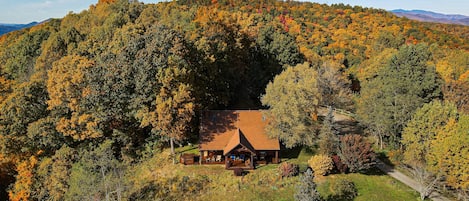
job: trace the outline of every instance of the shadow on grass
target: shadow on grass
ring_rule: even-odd
[[[380,152],[376,153],[378,159],[380,160],[387,165],[393,168],[394,168],[394,165],[386,155],[384,152]]]
[[[280,155],[282,159],[287,159],[298,158],[299,155],[302,149],[302,147],[296,147],[288,149],[281,145],[282,146],[281,148]]]
[[[323,200],[328,201],[352,201],[355,199],[353,198],[348,198],[344,196],[332,195],[328,196],[326,196],[328,197]]]
[[[191,146],[187,147],[183,148],[185,149],[179,150],[180,153],[184,153],[192,151],[198,149],[198,147],[196,146]]]
[[[316,152],[312,149],[308,147],[299,146],[292,148],[285,148],[284,145],[282,145],[280,153],[281,158],[285,160],[290,159],[297,159],[299,156],[302,150],[303,150],[307,153],[312,155]]]
[[[257,164],[255,169],[257,170],[259,169],[268,170],[272,169],[276,169],[278,168],[278,164]]]
[[[376,176],[386,175],[386,173],[382,171],[377,167],[375,167],[377,166],[373,167],[365,171],[361,172],[360,173],[360,174],[369,175],[378,175]]]

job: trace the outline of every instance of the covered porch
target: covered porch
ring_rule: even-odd
[[[280,163],[280,157],[279,150],[260,150],[262,151],[257,151],[256,158],[255,156],[256,164],[276,164]]]
[[[223,154],[223,150],[201,150],[200,153],[200,159],[199,163],[202,164],[225,164],[226,159],[225,158]]]
[[[255,152],[252,152],[242,146],[240,146],[237,148],[230,152],[225,155],[225,168],[228,169],[233,169],[237,168],[246,169],[254,169],[255,167],[255,156],[256,158]]]

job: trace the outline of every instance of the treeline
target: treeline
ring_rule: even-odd
[[[312,104],[306,100],[295,105],[297,109],[295,118],[308,121],[311,127],[317,119],[317,107],[327,105],[355,112],[370,133],[377,136],[381,145],[397,147],[408,142],[402,140],[404,129],[416,110],[436,99],[452,102],[461,115],[468,112],[469,66],[469,27],[422,23],[396,17],[386,11],[342,5],[329,6],[312,3],[266,1],[177,1],[146,5],[137,1],[117,0],[101,0],[85,11],[68,15],[28,29],[3,35],[0,39],[0,179],[7,182],[9,198],[13,200],[76,199],[132,199],[138,196],[163,195],[151,193],[162,187],[183,180],[190,183],[180,189],[192,188],[204,179],[173,178],[146,186],[131,174],[132,167],[147,165],[148,159],[159,155],[155,149],[197,138],[198,112],[207,109],[253,109],[271,106],[266,94],[263,107],[261,100],[268,84],[282,71],[298,64],[304,68],[311,68],[314,78],[307,74],[301,75],[315,80],[306,81],[307,92],[322,94]],[[302,128],[301,135],[313,137],[311,128]],[[450,184],[455,188],[466,190],[468,186],[459,186]],[[308,143],[293,141],[292,145]],[[305,109],[305,103],[314,106]]]

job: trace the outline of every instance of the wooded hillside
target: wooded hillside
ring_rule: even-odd
[[[144,164],[172,139],[177,143],[197,140],[199,111],[210,109],[248,109],[269,108],[273,105],[265,99],[262,106],[261,97],[266,97],[266,87],[280,72],[297,65],[312,68],[315,72],[298,76],[319,80],[312,92],[322,94],[304,110],[304,103],[298,103],[298,118],[308,122],[309,127],[300,131],[307,132],[318,128],[316,107],[327,105],[354,113],[370,135],[376,137],[381,145],[398,148],[400,144],[408,145],[415,142],[409,138],[402,142],[403,133],[415,132],[405,128],[409,121],[420,121],[413,118],[416,110],[433,101],[445,101],[453,103],[461,119],[450,115],[435,133],[446,133],[430,139],[429,143],[441,143],[442,149],[450,149],[456,135],[468,141],[468,132],[463,129],[469,109],[469,26],[422,23],[398,17],[383,10],[337,5],[328,6],[314,3],[240,0],[184,0],[154,4],[144,4],[137,1],[119,0],[100,0],[82,13],[71,13],[61,19],[54,19],[34,27],[4,35],[0,39],[0,179],[4,188],[9,184],[8,197],[12,200],[65,200],[103,199],[108,196],[130,199],[148,189],[129,173],[137,165]],[[466,169],[435,161],[429,169],[445,166],[447,175],[454,175],[448,182],[453,188],[467,192],[469,187]],[[424,162],[442,154],[434,150]],[[313,145],[313,139],[306,142],[291,142],[295,144]],[[199,178],[189,181],[194,187],[199,182],[205,182]],[[469,154],[456,159],[466,161]],[[461,151],[467,151],[467,146],[461,146]],[[333,80],[341,80],[334,85]]]

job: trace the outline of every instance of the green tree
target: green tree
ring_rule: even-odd
[[[396,35],[389,31],[381,31],[378,36],[378,37],[374,42],[373,46],[373,50],[376,52],[381,52],[386,49],[388,48],[397,49],[404,44],[405,40],[405,38],[400,34]]]
[[[295,40],[290,34],[286,33],[281,30],[276,30],[272,25],[266,26],[259,30],[258,36],[256,42],[265,53],[268,54],[268,59],[273,59],[277,61],[280,66],[289,65],[293,66],[294,65],[302,63],[304,60],[303,56],[300,52]]]
[[[10,77],[19,81],[28,81],[30,77],[34,72],[34,67],[37,57],[41,54],[42,50],[41,46],[44,41],[46,41],[50,34],[50,32],[44,29],[40,29],[38,30],[29,32],[21,36],[18,41],[10,46],[6,51],[6,55],[3,55],[7,62],[0,64],[0,69]]]
[[[149,28],[144,35],[136,37],[136,40],[131,40],[131,44],[123,54],[134,59],[132,71],[126,71],[126,73],[134,72],[134,81],[133,85],[135,94],[132,94],[131,104],[130,108],[140,123],[140,128],[151,128],[153,135],[161,136],[165,140],[170,141],[173,153],[174,153],[173,144],[175,140],[180,141],[185,139],[191,130],[191,126],[192,119],[196,105],[195,100],[192,94],[193,88],[190,82],[194,72],[191,69],[190,51],[186,42],[179,33],[164,26],[157,25]]]
[[[338,144],[339,144],[338,132],[335,127],[334,124],[334,117],[332,107],[328,107],[328,112],[325,118],[322,123],[323,123],[321,128],[319,132],[319,137],[318,141],[319,149],[320,153],[326,155],[331,156],[337,153]]]
[[[42,158],[37,167],[35,171],[34,179],[35,181],[34,183],[32,197],[38,200],[63,200],[66,193],[69,187],[68,183],[70,176],[72,165],[75,162],[77,154],[78,155],[74,149],[67,146],[63,146],[56,151],[54,155],[50,157],[46,157]]]
[[[447,184],[455,188],[463,195],[469,193],[469,175],[468,171],[469,165],[469,147],[467,146],[469,143],[469,115],[460,115],[458,120],[452,118],[447,123],[437,134],[436,138],[431,142],[427,162],[428,169],[434,173],[443,175],[447,183]]]
[[[52,117],[50,115],[46,117],[38,120],[29,124],[27,128],[27,133],[28,141],[30,141],[31,146],[34,150],[44,152],[45,155],[50,155],[60,148],[63,144],[68,142],[66,138],[60,133],[56,129],[57,119]]]
[[[316,183],[313,181],[314,177],[313,173],[311,169],[307,169],[305,173],[300,176],[300,182],[298,186],[297,187],[297,191],[294,196],[295,200],[300,201],[321,201],[322,199],[319,193],[317,192],[316,187]]]
[[[41,55],[37,59],[35,66],[36,70],[41,70],[47,73],[46,71],[52,69],[53,63],[66,55],[71,55],[78,46],[79,42],[83,41],[84,37],[80,32],[73,27],[69,28],[64,28],[57,32],[51,34],[47,41],[44,42],[42,49]]]
[[[316,131],[318,126],[317,117],[317,112],[321,98],[318,86],[316,79],[317,75],[317,71],[310,67],[308,63],[304,63],[293,67],[288,67],[280,74],[275,77],[273,81],[267,85],[266,93],[261,99],[263,104],[269,106],[269,110],[265,113],[269,118],[269,122],[266,128],[267,134],[271,137],[279,139],[289,148],[299,145],[312,145],[316,136]]]
[[[25,82],[14,88],[14,92],[10,94],[0,106],[0,152],[10,157],[15,155],[20,157],[29,156],[35,152],[39,151],[35,145],[37,142],[33,141],[34,137],[32,139],[28,137],[28,126],[37,121],[47,116],[48,114],[46,101],[48,98],[46,89],[44,83],[32,81],[34,82]]]
[[[83,150],[79,160],[71,166],[70,178],[68,181],[68,189],[65,194],[64,198],[67,200],[93,200],[97,199],[102,200],[122,200],[126,184],[124,177],[126,167],[123,163],[116,159],[113,150],[112,141],[106,140],[98,146],[91,147],[91,150]]]
[[[395,54],[391,58],[385,68],[378,72],[377,76],[367,81],[363,82],[359,102],[358,100],[357,112],[362,122],[373,132],[381,133],[388,138],[388,142],[392,145],[398,145],[404,127],[411,118],[416,109],[436,98],[441,97],[441,81],[438,77],[434,66],[429,65],[431,55],[427,46],[423,44],[416,45],[404,46]]]
[[[141,120],[143,118],[150,119],[150,112],[155,111],[156,107],[156,96],[159,94],[161,85],[158,74],[162,70],[170,67],[188,70],[188,65],[190,62],[185,59],[189,58],[189,51],[185,41],[179,33],[165,26],[159,25],[154,25],[146,29],[145,33],[132,39],[129,44],[125,49],[123,61],[127,58],[134,60],[132,64],[133,80],[133,89],[134,93],[131,102],[130,106],[137,118]],[[142,121],[142,126],[149,126],[148,122]],[[184,76],[184,81],[187,82],[189,74]]]
[[[454,104],[447,102],[443,102],[436,100],[424,105],[416,111],[412,118],[403,130],[401,143],[405,146],[404,159],[407,164],[425,166],[427,158],[432,146],[432,144],[441,128],[447,124],[449,120],[457,117],[457,109]]]

